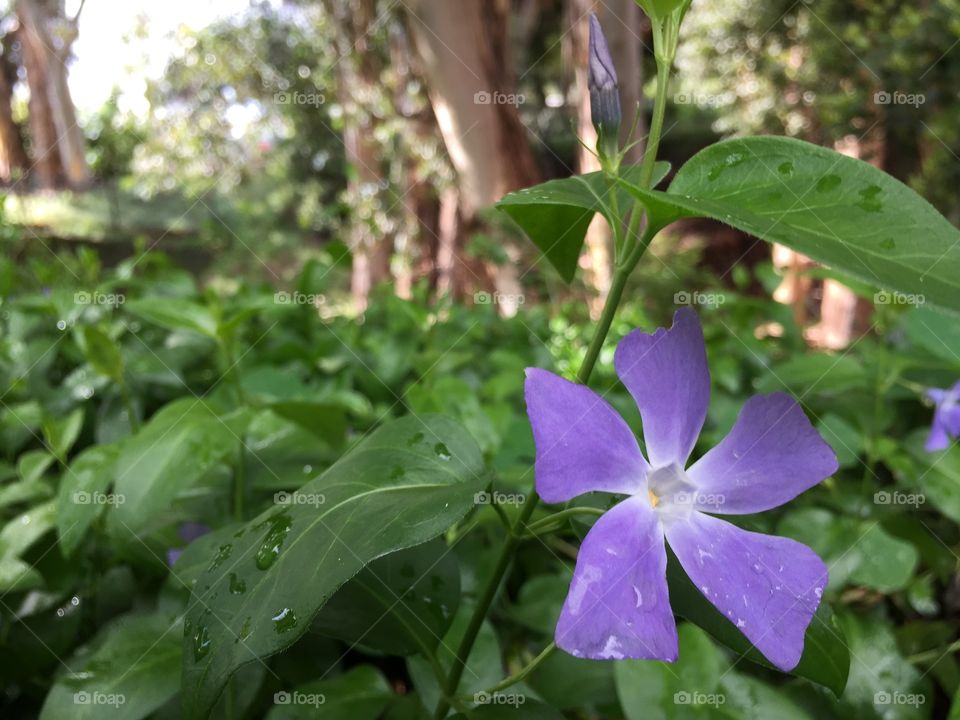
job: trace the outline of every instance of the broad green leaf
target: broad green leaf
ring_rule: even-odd
[[[862,364],[852,357],[841,355],[836,356],[825,353],[812,353],[810,354],[793,356],[769,370],[758,384],[757,390],[762,393],[790,390],[804,394],[833,394],[867,387],[868,380],[863,371]]]
[[[553,635],[562,605],[569,590],[570,580],[569,575],[552,574],[535,576],[524,583],[520,590],[517,602],[510,610],[511,617],[528,628],[549,636]]]
[[[228,455],[236,453],[239,442],[236,434],[222,418],[204,401],[189,397],[170,403],[157,412],[137,434],[124,444],[115,465],[114,493],[117,501],[115,509],[109,516],[112,527],[122,537],[142,531],[162,511],[166,509],[179,492],[193,485]]]
[[[474,494],[485,484],[481,454],[472,439],[457,425],[441,417],[409,417],[384,425],[345,455],[337,464],[293,493],[293,502],[266,511],[245,525],[220,547],[196,585],[197,596],[188,610],[184,642],[183,695],[187,717],[202,717],[209,711],[229,677],[240,665],[275,653],[290,645],[308,629],[315,615],[336,590],[370,562],[389,553],[426,542],[456,523],[472,506]]]
[[[82,649],[66,663],[70,670],[59,677],[47,695],[39,720],[59,720],[64,717],[73,720],[97,720],[108,717],[120,720],[139,720],[148,716],[174,696],[178,689],[182,625],[179,618],[160,615],[123,617],[102,630],[89,648]]]
[[[204,335],[215,340],[219,340],[217,319],[208,307],[181,298],[161,297],[151,297],[129,301],[125,306],[126,310],[147,321],[170,330],[187,330]]]
[[[89,528],[105,507],[115,504],[117,496],[106,493],[114,478],[114,466],[120,450],[115,445],[101,445],[89,448],[76,457],[63,475],[58,492],[56,522],[60,545],[65,555],[71,556],[79,546]]]
[[[822,601],[806,633],[804,651],[799,664],[790,674],[805,678],[826,687],[839,697],[845,686],[849,670],[850,656],[841,630],[828,604]],[[767,667],[773,667],[751,644],[746,638],[720,611],[715,608],[691,582],[671,552],[668,565],[668,579],[671,604],[675,612],[705,630],[717,640],[752,661]]]
[[[380,671],[372,665],[360,665],[340,676],[307,683],[291,691],[282,690],[273,695],[273,706],[266,716],[267,720],[307,720],[321,717],[325,720],[376,720],[395,696],[389,684]]]
[[[22,480],[27,482],[39,480],[50,466],[55,462],[56,458],[51,454],[44,450],[34,450],[24,453],[18,460],[18,472]]]
[[[95,326],[84,326],[83,333],[84,354],[87,360],[96,371],[117,383],[123,383],[124,363],[122,353],[116,342],[105,333]]]
[[[43,580],[37,570],[20,559],[20,555],[27,550],[46,533],[53,528],[56,503],[52,501],[33,507],[28,511],[10,519],[0,531],[0,593],[24,590],[39,586]]]
[[[679,652],[677,661],[671,664],[655,661],[627,660],[614,663],[614,675],[622,709],[627,720],[669,720],[673,718],[688,717],[690,710],[700,711],[722,706],[724,701],[719,692],[723,658],[706,633],[689,622],[678,626]]]
[[[614,678],[614,669],[617,663],[611,662],[601,662],[574,657],[564,652],[553,652],[528,679],[529,684],[546,703],[563,710],[570,710],[585,705],[597,707],[616,706],[617,696]]]
[[[919,559],[918,552],[913,545],[891,535],[875,520],[861,520],[845,516],[837,516],[830,512],[819,508],[805,508],[789,512],[777,527],[778,534],[782,534],[809,545],[830,567],[829,589],[838,589],[849,583],[865,586],[883,592],[890,592],[905,588],[912,577]],[[879,505],[889,504],[879,490],[873,501]]]
[[[727,717],[748,720],[756,718],[776,718],[776,720],[812,720],[810,716],[778,689],[749,675],[732,672],[723,675],[720,684],[720,692],[723,698],[722,711]]]
[[[901,321],[907,335],[912,342],[924,348],[934,355],[954,365],[960,365],[960,325],[955,318],[928,308],[915,308],[904,315]]]
[[[84,412],[82,408],[77,408],[62,418],[48,418],[43,424],[43,432],[48,448],[59,461],[64,462],[70,450],[77,440],[82,429],[84,418]]]
[[[422,652],[432,652],[448,628],[458,607],[460,595],[460,577],[456,557],[444,541],[437,539],[426,544],[392,553],[369,564],[335,594],[322,609],[313,624],[311,631],[394,655],[404,656]]]
[[[50,497],[54,493],[51,487],[46,481],[39,479],[22,480],[3,486],[0,490],[0,510],[12,506]]]
[[[520,226],[556,269],[568,284],[573,281],[587,229],[597,212],[608,218],[612,217],[610,206],[611,191],[602,171],[551,181],[506,195],[496,206],[508,214]],[[629,192],[622,190],[617,193],[618,208],[623,212],[632,205]],[[669,163],[657,163],[653,185],[658,184],[670,171]],[[640,165],[623,168],[623,175],[628,181],[637,182],[640,177]]]
[[[908,491],[907,500],[913,495],[920,505],[930,504],[956,523],[960,523],[960,447],[954,444],[944,451],[932,453],[925,450],[925,444],[929,430],[921,429],[911,434],[903,444],[916,462],[914,472],[898,473],[898,480]],[[895,499],[895,495],[890,495],[891,500]]]
[[[482,693],[502,680],[503,673],[500,644],[494,629],[488,621],[484,621],[469,655],[458,688],[457,695],[472,695]],[[437,680],[429,662],[420,655],[407,658],[407,668],[426,707],[433,709],[439,701],[441,694]],[[460,607],[451,626],[437,649],[438,662],[446,675],[454,661],[454,652],[459,645],[474,609],[471,604],[463,603]]]
[[[336,404],[319,401],[303,400],[296,399],[276,402],[269,405],[270,409],[285,419],[295,423],[320,438],[336,446],[342,444],[345,436],[347,424],[344,409]]]
[[[682,217],[709,217],[771,242],[777,242],[872,285],[892,290],[960,312],[960,232],[927,202],[907,186],[867,163],[791,138],[753,137],[720,142],[700,152],[679,170],[666,193],[646,190],[623,181],[635,197],[645,202],[658,228]]]

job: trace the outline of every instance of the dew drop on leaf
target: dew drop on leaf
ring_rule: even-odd
[[[890,238],[887,238],[880,242],[880,248],[887,250],[893,250],[896,248],[896,244],[894,240]]]
[[[284,608],[272,617],[275,631],[279,634],[284,633],[294,628],[297,623],[297,619],[293,610],[289,608]]]
[[[194,660],[199,662],[209,651],[211,643],[207,626],[201,626],[199,630],[194,634],[193,638]]]
[[[794,166],[792,162],[788,161],[785,161],[778,166],[778,171],[781,175],[788,176],[792,175],[794,170]]]
[[[438,458],[444,461],[449,461],[451,458],[451,454],[449,450],[445,444],[439,441],[434,447],[434,451]]]
[[[224,544],[219,546],[218,552],[214,557],[208,569],[208,572],[214,571],[227,559],[228,559],[232,551],[232,544]]]
[[[424,436],[423,432],[417,432],[409,439],[407,443],[408,447],[411,447],[424,440]]]
[[[256,564],[259,569],[266,570],[271,567],[279,555],[286,537],[292,527],[292,518],[285,512],[274,516],[255,527],[260,528],[269,525],[270,527],[256,554]]]

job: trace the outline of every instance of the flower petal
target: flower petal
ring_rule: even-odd
[[[698,490],[709,495],[709,503],[694,505],[700,510],[725,514],[747,514],[767,510],[783,504],[830,476],[838,467],[837,456],[813,426],[798,403],[784,392],[765,396],[755,396],[747,401],[730,433],[686,472]]]
[[[560,648],[577,657],[596,659],[655,659],[673,662],[677,658],[678,642],[675,622],[669,601],[666,579],[666,555],[661,525],[645,497],[635,495],[615,506],[595,523],[581,545],[573,578],[556,630],[555,639]]]
[[[828,580],[828,571],[822,560],[808,547],[790,539],[745,531],[723,520],[693,511],[687,519],[669,523],[666,528],[666,538],[687,574],[704,595],[778,668],[788,672],[797,665],[803,652],[805,632],[820,602],[822,591]]]
[[[710,380],[702,331],[696,312],[684,307],[675,314],[673,327],[668,330],[661,328],[651,335],[635,330],[620,342],[615,355],[615,365],[618,375],[637,403],[642,417],[644,437],[651,466],[657,468],[675,463],[683,468],[703,425],[709,401]]]
[[[624,420],[606,401],[587,387],[570,382],[545,370],[531,368],[526,371],[525,395],[536,446],[536,490],[547,503],[564,502],[584,493],[595,491],[632,494],[644,490],[647,466],[634,435]]]

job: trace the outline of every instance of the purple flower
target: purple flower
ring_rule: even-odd
[[[177,531],[178,537],[188,545],[195,540],[204,535],[210,532],[210,528],[205,524],[192,521],[188,521],[180,525]],[[172,567],[183,553],[184,548],[172,548],[167,551],[167,558],[168,564]]]
[[[949,390],[935,389],[929,389],[926,393],[927,397],[936,404],[933,422],[925,447],[928,452],[935,452],[947,449],[951,445],[951,440],[960,437],[960,381]]]
[[[649,335],[635,330],[620,343],[615,356],[616,371],[640,408],[649,463],[627,424],[606,401],[589,389],[540,369],[528,369],[524,393],[536,443],[536,487],[544,501],[557,504],[593,490],[629,496],[596,521],[581,545],[574,574],[556,630],[556,645],[575,656],[596,659],[636,658],[675,661],[679,642],[666,583],[666,540],[695,585],[775,666],[788,671],[796,666],[802,654],[805,632],[815,612],[828,579],[827,567],[811,549],[793,540],[746,531],[706,513],[750,514],[780,506],[831,475],[838,467],[836,456],[808,420],[798,403],[783,393],[750,398],[727,437],[690,467],[685,467],[706,417],[710,382],[702,331],[696,313],[686,308],[676,313],[673,327]]]

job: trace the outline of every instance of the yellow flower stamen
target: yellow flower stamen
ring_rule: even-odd
[[[660,501],[658,496],[651,490],[648,489],[648,494],[652,507],[656,508]]]

